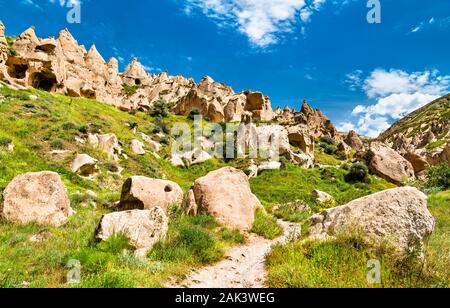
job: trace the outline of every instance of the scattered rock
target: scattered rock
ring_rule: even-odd
[[[131,142],[131,149],[134,154],[140,155],[144,155],[146,153],[144,148],[144,144],[138,140],[134,139]]]
[[[153,179],[141,176],[133,176],[135,177],[128,178],[123,185],[121,198],[119,208],[127,210],[132,209],[150,209],[154,207],[161,207],[166,213],[170,206],[182,206],[184,192],[179,185],[173,182],[165,180]]]
[[[147,254],[158,241],[164,239],[168,229],[168,220],[166,215],[162,209],[158,207],[154,207],[149,210],[133,210],[108,214],[103,216],[99,225],[96,231],[96,239],[102,241],[106,240],[114,235],[125,235],[129,240],[129,244],[136,249],[135,253],[136,257],[145,258]]]
[[[323,192],[319,190],[314,190],[312,193],[313,198],[320,204],[327,203],[335,203],[335,199],[330,194]]]
[[[255,209],[262,207],[261,203],[251,191],[248,179],[244,172],[231,167],[226,167],[221,169],[211,172],[204,177],[197,179],[194,183],[193,189],[196,203],[198,206],[198,211],[208,213],[213,216],[221,223],[226,226],[243,230],[249,230],[253,227]]]
[[[428,238],[433,231],[436,222],[427,207],[427,197],[421,192],[415,188],[409,187],[402,187],[380,192],[366,197],[355,200],[345,205],[327,210],[319,214],[314,215],[310,220],[310,238],[317,239],[324,239],[330,236],[335,236],[340,233],[345,232],[361,232],[366,238],[374,241],[378,244],[385,240],[391,240],[394,247],[403,252],[413,249],[415,244],[419,244],[423,252]]]
[[[186,214],[192,216],[196,216],[198,213],[198,207],[196,203],[195,198],[194,191],[191,189],[185,197],[184,201],[183,202],[183,207],[185,210]]]
[[[15,177],[12,181],[6,188],[3,194],[4,198],[4,202],[2,212],[4,218],[14,223],[25,224],[34,222],[44,225],[49,225],[57,227],[64,225],[68,222],[68,217],[73,214],[68,195],[67,190],[58,174],[53,172],[43,171],[45,172],[28,173]]]
[[[74,160],[71,165],[71,168],[72,172],[80,174],[82,176],[86,177],[91,176],[97,172],[97,160],[93,158],[86,154],[78,154]]]
[[[364,150],[364,145],[361,139],[358,134],[354,131],[352,129],[347,135],[344,141],[345,141],[346,144],[356,151],[360,151]]]

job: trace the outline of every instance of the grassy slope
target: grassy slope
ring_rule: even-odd
[[[413,259],[395,260],[384,253],[388,248],[382,248],[375,250],[366,247],[362,240],[354,237],[346,237],[322,243],[306,243],[296,242],[283,246],[279,245],[272,251],[267,260],[269,273],[268,278],[270,287],[422,287],[450,287],[450,275],[448,270],[450,266],[450,191],[430,196],[429,202],[430,210],[437,219],[436,229],[429,242],[427,253],[427,265],[425,269],[421,264],[417,264]],[[369,284],[367,280],[367,262],[372,259],[381,261],[381,284]]]
[[[181,277],[190,269],[222,258],[224,249],[229,245],[242,243],[243,237],[236,231],[223,229],[208,217],[190,218],[176,215],[171,224],[167,241],[158,245],[145,262],[134,259],[120,239],[98,245],[91,240],[101,215],[110,211],[101,205],[109,205],[119,198],[120,187],[125,177],[132,175],[141,175],[174,180],[187,192],[195,179],[225,165],[244,166],[246,162],[234,161],[228,163],[218,160],[211,160],[204,164],[187,168],[172,167],[166,160],[156,158],[149,154],[142,156],[134,156],[128,147],[129,141],[136,137],[126,124],[138,123],[138,131],[151,135],[156,125],[155,120],[144,113],[127,114],[105,104],[90,100],[66,97],[34,90],[26,91],[13,91],[3,87],[0,91],[0,138],[11,139],[15,146],[14,154],[0,150],[0,192],[16,175],[31,171],[52,170],[59,173],[68,188],[72,206],[77,212],[68,225],[58,229],[41,227],[36,225],[18,226],[0,220],[0,286],[10,286],[19,287],[23,285],[52,287],[65,286],[65,276],[68,270],[65,266],[70,258],[82,261],[82,272],[83,286],[145,286],[150,287],[159,286],[172,276]],[[301,199],[317,211],[321,209],[311,197],[311,190],[318,189],[331,193],[340,205],[355,198],[394,186],[372,176],[372,184],[347,184],[343,179],[346,171],[336,167],[306,170],[288,164],[287,170],[267,171],[257,178],[251,180],[252,189],[268,210],[274,205]],[[116,163],[88,145],[76,144],[75,137],[87,131],[94,133],[115,133],[123,144],[123,148],[129,159],[120,161],[119,165],[125,169],[122,178],[106,172],[110,165]],[[71,172],[68,167],[76,153],[86,153],[100,160],[101,173],[95,181],[84,180]],[[290,211],[275,213],[280,217],[300,222],[306,218],[304,214]],[[49,155],[50,151],[61,148],[69,150],[69,155],[61,160]],[[88,189],[94,190],[98,196],[95,200],[87,200],[82,194]],[[193,124],[185,118],[172,116],[164,121],[168,124],[182,121]],[[41,233],[49,238],[39,242],[30,242],[29,237]],[[280,231],[275,225],[269,231],[265,236],[272,237]],[[99,206],[95,208],[81,206],[88,201],[95,201]],[[323,156],[321,159],[337,164],[336,158]],[[36,95],[38,100],[31,100],[29,95]],[[261,224],[254,229],[263,229]],[[168,153],[166,147],[162,152]]]
[[[415,111],[393,125],[378,138],[379,140],[383,141],[387,140],[400,133],[405,133],[408,128],[413,128],[412,132],[405,136],[410,137],[419,131],[427,129],[431,123],[438,123],[446,121],[446,122],[450,121],[450,93],[449,95],[444,96]],[[429,151],[445,144],[449,140],[444,136],[436,136],[438,140],[432,144],[426,146]]]
[[[133,156],[127,145],[134,136],[126,123],[138,123],[140,132],[152,134],[155,120],[142,113],[131,115],[99,102],[83,99],[70,98],[38,91],[14,91],[0,87],[0,134],[0,138],[11,139],[15,146],[14,154],[0,149],[0,192],[18,174],[32,171],[53,170],[60,174],[69,191],[72,206],[77,212],[64,228],[46,228],[35,225],[19,226],[0,220],[0,286],[18,287],[28,283],[32,286],[64,286],[67,261],[73,258],[81,260],[83,267],[83,278],[88,286],[159,286],[169,277],[184,275],[190,268],[214,261],[214,257],[197,260],[196,254],[209,254],[221,259],[225,247],[238,237],[232,230],[223,230],[211,223],[204,225],[188,218],[180,218],[171,224],[168,247],[179,246],[183,241],[174,240],[180,232],[191,232],[191,247],[175,261],[157,257],[146,263],[140,262],[128,254],[100,247],[92,242],[94,231],[102,215],[109,211],[100,206],[96,209],[81,206],[86,201],[82,194],[88,189],[94,190],[98,196],[95,201],[98,205],[109,205],[119,198],[121,184],[126,176],[138,174],[158,178],[166,178],[177,181],[186,191],[195,179],[222,165],[216,161],[185,169],[173,167],[164,160],[155,158],[151,155]],[[77,144],[74,138],[86,129],[90,132],[115,133],[124,145],[124,150],[131,158],[119,162],[124,169],[123,178],[107,173],[108,164],[117,164],[90,146]],[[72,173],[69,169],[70,162],[76,153],[86,153],[100,160],[101,172],[96,181],[85,180]],[[48,152],[60,148],[71,150],[70,155],[61,161],[49,156]],[[29,238],[38,233],[48,234],[50,238],[40,242],[30,242]],[[209,239],[210,246],[194,247],[201,244],[198,238]],[[30,100],[30,95],[38,95],[38,100]],[[177,116],[167,121],[178,121]]]

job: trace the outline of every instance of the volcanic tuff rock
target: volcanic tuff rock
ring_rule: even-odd
[[[10,52],[4,33],[4,26],[0,23],[0,79],[14,87],[33,87],[74,97],[83,97],[103,101],[125,111],[142,110],[149,110],[155,102],[163,100],[175,106],[173,110],[177,115],[187,115],[194,109],[198,109],[205,118],[215,122],[241,121],[243,115],[248,113],[253,120],[267,122],[275,119],[284,124],[295,124],[302,123],[310,127],[314,137],[325,135],[335,138],[339,137],[336,129],[320,111],[311,109],[305,101],[301,113],[288,108],[281,112],[277,109],[274,113],[270,99],[261,92],[253,91],[244,91],[236,94],[231,87],[215,81],[207,75],[197,84],[191,79],[180,76],[169,76],[165,71],[156,76],[148,73],[135,57],[122,73],[119,73],[117,60],[113,58],[107,61],[101,56],[94,43],[88,51],[74,39],[67,29],[60,31],[58,38],[39,39],[36,35],[34,28],[29,28],[14,41],[11,47],[14,52]]]
[[[243,230],[251,230],[254,220],[254,215],[256,208],[262,207],[261,203],[251,191],[248,179],[244,172],[231,167],[226,167],[221,169],[211,172],[205,176],[196,180],[193,187],[195,202],[198,208],[198,213],[207,213],[215,217],[218,221],[226,226]],[[189,194],[189,205],[188,209],[196,208],[193,204],[192,194]]]
[[[415,179],[413,165],[395,151],[383,143],[377,142],[373,142],[365,153],[359,153],[361,159],[365,161],[373,173],[385,179],[386,180],[399,185],[410,180]]]
[[[40,224],[58,227],[67,223],[69,218],[73,213],[67,191],[60,177],[56,172],[47,172],[28,173],[17,176],[10,182],[3,193],[4,199],[2,214],[4,218],[15,223],[26,224],[34,222]]]
[[[337,235],[344,232],[361,232],[365,237],[374,241],[378,244],[386,240],[391,241],[395,248],[402,252],[405,252],[413,248],[420,248],[422,253],[428,238],[433,231],[436,222],[427,207],[427,197],[416,188],[408,187],[403,187],[380,192],[366,197],[355,200],[345,205],[327,210],[310,218],[310,226],[309,230],[311,238],[321,239]]]
[[[450,143],[450,93],[413,112],[393,125],[379,136],[378,140],[384,142],[401,154],[414,165],[417,173],[423,171],[423,166],[427,164],[432,165],[437,165],[446,162],[450,163],[450,159],[445,153],[448,141]]]

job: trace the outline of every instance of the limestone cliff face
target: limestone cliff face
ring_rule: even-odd
[[[241,121],[243,116],[250,116],[252,120],[267,122],[275,120],[286,125],[304,124],[309,127],[313,137],[329,136],[335,138],[339,137],[337,131],[328,119],[318,110],[314,110],[305,103],[300,113],[288,108],[274,111],[270,99],[261,92],[249,91],[235,93],[231,87],[215,81],[207,75],[197,84],[191,79],[180,76],[170,76],[165,72],[155,75],[150,75],[135,57],[121,74],[118,68],[118,61],[114,58],[105,61],[94,44],[88,50],[77,42],[67,29],[60,31],[58,38],[39,39],[33,28],[26,29],[9,47],[4,34],[4,26],[0,22],[0,79],[14,88],[33,87],[74,97],[83,97],[103,101],[125,111],[148,110],[156,101],[163,100],[175,106],[173,110],[177,115],[187,115],[194,109],[198,109],[204,117],[215,122]],[[132,88],[134,91],[124,91],[124,87]]]

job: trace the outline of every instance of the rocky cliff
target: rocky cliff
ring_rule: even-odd
[[[124,111],[147,110],[157,101],[163,100],[174,105],[174,114],[187,115],[194,109],[199,110],[204,117],[215,122],[241,121],[243,115],[251,116],[252,120],[266,122],[276,120],[283,124],[303,124],[309,126],[314,137],[325,135],[335,138],[339,136],[337,130],[325,115],[318,110],[312,110],[305,101],[300,112],[286,108],[283,112],[279,109],[273,111],[270,99],[261,92],[253,91],[234,92],[232,88],[207,76],[198,83],[182,76],[171,76],[164,72],[158,75],[149,74],[135,57],[121,74],[118,68],[118,61],[113,57],[106,62],[94,45],[88,50],[77,42],[67,29],[61,31],[57,38],[50,37],[45,39],[38,38],[33,27],[29,28],[8,44],[5,35],[5,27],[0,23],[0,80],[12,87],[18,89],[32,87],[69,96],[90,98],[105,102]]]

